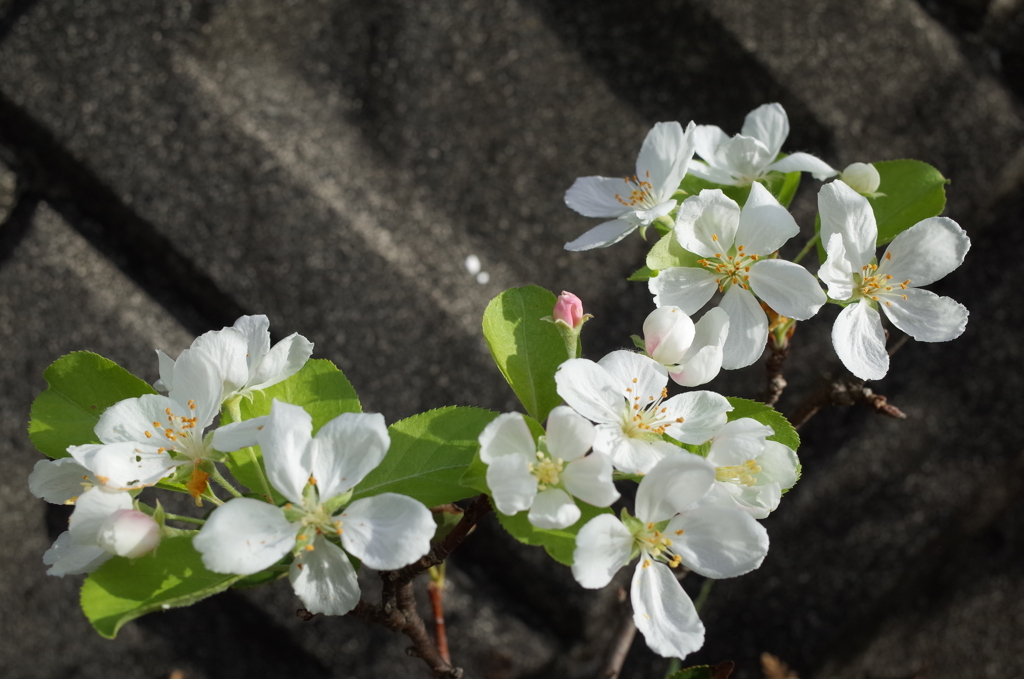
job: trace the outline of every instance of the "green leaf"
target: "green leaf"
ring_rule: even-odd
[[[303,407],[312,417],[314,433],[327,422],[343,413],[361,413],[361,406],[356,392],[344,374],[331,361],[324,359],[310,359],[297,374],[285,380],[253,394],[251,399],[243,399],[239,404],[241,416],[245,420],[269,414],[274,399]],[[259,448],[255,447],[227,454],[225,462],[232,475],[251,490],[262,493],[264,488],[265,470]],[[221,423],[226,424],[232,421],[226,407]],[[275,502],[284,503],[284,498],[271,488]]]
[[[498,415],[494,412],[478,408],[452,406],[422,413],[398,422],[389,427],[391,445],[382,463],[375,469],[354,489],[352,500],[388,492],[403,494],[418,500],[429,507],[451,503],[479,493],[459,483],[479,449],[478,437],[486,425]]]
[[[105,563],[85,580],[81,590],[81,605],[86,616],[100,635],[112,639],[124,624],[149,612],[187,606],[225,590],[244,576],[212,573],[203,566],[199,553],[192,547],[190,535],[164,539],[154,553],[134,560],[116,557]]]
[[[657,273],[646,265],[632,274],[627,279],[628,281],[639,282],[646,281],[655,276]]]
[[[792,201],[800,184],[802,173],[798,171],[784,174],[777,172],[770,173],[762,182],[763,184],[779,202],[784,207],[788,208]]]
[[[48,387],[32,403],[28,435],[38,450],[52,458],[68,457],[67,446],[99,442],[93,430],[104,410],[122,400],[156,392],[150,385],[109,360],[91,352],[79,351],[63,356],[48,367],[44,373]]]
[[[735,201],[741,206],[744,205],[750,191],[750,186],[741,186],[721,185],[713,183],[697,177],[691,174],[687,174],[679,187],[690,195],[698,195],[703,189],[720,189],[726,196]]]
[[[598,515],[613,512],[608,508],[597,508],[576,499],[577,504],[581,510],[581,518],[573,525],[564,529],[554,530],[545,530],[534,527],[528,520],[528,511],[523,511],[511,516],[505,515],[495,509],[495,513],[501,525],[511,535],[524,544],[544,547],[545,551],[558,562],[568,566],[572,566],[576,535],[583,526]]]
[[[756,401],[732,397],[726,398],[733,407],[732,411],[728,413],[728,420],[732,421],[743,418],[751,418],[765,425],[772,427],[775,433],[767,439],[779,442],[795,451],[799,449],[800,441],[799,436],[789,421],[772,407]]]
[[[701,257],[684,249],[678,242],[673,233],[669,233],[662,237],[653,247],[647,256],[646,265],[649,270],[658,271],[676,267],[700,267],[697,261]]]
[[[878,192],[886,195],[867,198],[874,212],[878,227],[878,245],[886,244],[903,231],[924,219],[939,215],[946,205],[945,185],[949,182],[935,167],[921,161],[904,159],[872,163],[881,176]]]
[[[711,666],[703,665],[705,666],[696,666],[683,669],[669,676],[665,679],[714,679],[714,675]]]
[[[483,331],[495,363],[529,414],[539,421],[544,421],[552,409],[562,401],[556,390],[554,376],[558,366],[568,358],[565,343],[554,324],[540,319],[552,315],[556,298],[551,292],[536,286],[508,289],[490,302],[483,316]]]

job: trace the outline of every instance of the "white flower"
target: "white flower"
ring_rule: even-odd
[[[799,171],[810,172],[816,179],[823,180],[836,174],[835,170],[815,156],[805,153],[793,153],[780,160],[776,160],[789,133],[788,117],[780,103],[764,104],[746,115],[741,133],[730,138],[719,127],[711,125],[698,125],[694,132],[695,153],[705,161],[691,160],[688,169],[693,175],[714,183],[725,185],[747,186],[773,171],[784,173]]]
[[[877,229],[875,217],[868,201],[840,180],[824,186],[819,193],[819,210],[821,217],[821,237],[828,257],[817,274],[827,286],[830,298],[847,303],[837,319],[832,332],[833,345],[844,365],[857,377],[874,380],[886,376],[889,362],[878,308],[883,310],[894,325],[918,341],[935,342],[952,340],[964,332],[968,316],[967,308],[953,300],[919,288],[942,278],[962,264],[971,243],[963,229],[951,219],[940,217],[925,219],[899,234],[889,245],[879,264],[875,264]]]
[[[710,310],[695,324],[685,312],[674,306],[663,306],[650,313],[644,323],[644,350],[647,355],[666,368],[672,380],[683,386],[692,387],[707,383],[715,378],[721,369],[723,357],[723,347],[728,334],[729,322],[728,316],[723,310],[716,308]]]
[[[313,437],[311,416],[300,407],[273,400],[271,412],[258,436],[271,484],[289,501],[283,508],[248,498],[234,499],[217,508],[192,542],[209,571],[250,575],[270,567],[291,552],[295,556],[288,573],[295,592],[310,612],[341,616],[354,608],[360,597],[355,572],[346,551],[368,566],[380,570],[398,569],[427,554],[435,527],[430,511],[418,501],[393,493],[385,493],[346,504],[351,490],[382,461],[391,443],[382,415],[345,413],[327,423]]]
[[[750,418],[741,418],[725,424],[713,437],[706,459],[715,467],[715,483],[705,500],[743,509],[756,519],[763,519],[776,509],[783,493],[794,485],[798,479],[799,460],[792,449],[780,443],[766,440],[775,433],[773,429]]]
[[[136,558],[150,552],[160,542],[160,528],[152,518],[134,509],[133,498],[129,492],[103,483],[93,472],[72,458],[38,461],[29,477],[30,491],[38,497],[55,504],[74,504],[75,509],[70,518],[69,529],[60,535],[43,557],[44,563],[51,566],[47,574],[58,576],[91,572],[115,555]]]
[[[105,485],[122,490],[137,489],[152,485],[173,473],[178,466],[193,465],[192,477],[187,486],[197,500],[206,488],[206,473],[199,470],[198,465],[205,460],[219,460],[222,454],[255,444],[255,432],[262,423],[262,417],[230,424],[204,436],[205,430],[213,424],[221,405],[221,381],[216,369],[205,354],[190,349],[183,352],[174,366],[175,384],[169,396],[150,394],[118,402],[104,411],[93,430],[102,443],[70,446],[67,451]]]
[[[582,514],[572,498],[579,498],[594,506],[607,507],[620,497],[612,481],[612,463],[606,455],[596,452],[586,455],[594,440],[596,432],[594,426],[564,405],[552,410],[548,420],[547,434],[536,445],[521,413],[508,413],[500,415],[487,426],[479,437],[481,460],[488,465],[487,482],[496,506],[502,514],[510,515],[529,509],[528,518],[531,524],[543,529],[559,529],[574,525]]]
[[[593,176],[578,178],[565,194],[566,205],[585,217],[612,218],[587,232],[577,239],[565,245],[566,250],[579,251],[608,246],[620,241],[637,228],[650,226],[657,218],[670,214],[678,202],[671,196],[678,190],[694,152],[693,132],[694,124],[690,123],[685,132],[678,122],[664,122],[655,124],[645,139],[636,163],[636,175],[622,179]]]
[[[245,396],[278,383],[297,373],[311,356],[313,344],[296,332],[271,347],[268,317],[261,315],[240,317],[231,327],[205,333],[193,341],[191,349],[205,354],[215,366],[223,383],[222,397],[225,401],[239,395]],[[157,349],[160,369],[160,380],[154,385],[158,390],[169,392],[172,398],[182,379],[177,374],[176,361]]]
[[[768,551],[768,534],[752,517],[738,509],[714,505],[695,505],[713,485],[715,473],[713,465],[698,456],[687,453],[667,458],[658,463],[640,483],[636,495],[635,518],[624,523],[613,515],[604,514],[588,522],[577,535],[572,572],[579,583],[586,588],[605,587],[619,569],[629,563],[637,550],[641,556],[632,579],[631,596],[635,622],[652,650],[662,656],[683,658],[703,645],[704,629],[693,604],[670,569],[681,564],[706,577],[719,579],[741,575],[759,567]]]
[[[839,178],[852,189],[861,194],[870,197],[877,197],[886,195],[876,192],[880,185],[881,179],[879,172],[872,164],[856,162],[849,165],[840,173]]]
[[[736,369],[752,364],[761,355],[766,343],[769,324],[767,316],[755,298],[755,294],[781,315],[800,320],[811,318],[828,299],[814,278],[804,267],[785,260],[766,258],[799,232],[794,219],[763,186],[754,183],[743,209],[719,190],[706,190],[687,199],[679,208],[674,234],[682,248],[701,256],[697,267],[666,268],[648,282],[658,306],[675,306],[692,315],[705,305],[718,290],[726,292],[719,306],[728,313],[730,323],[722,365],[726,369]]]
[[[598,363],[583,359],[573,359],[562,363],[555,375],[558,394],[576,411],[597,424],[597,434],[593,446],[595,451],[609,455],[615,468],[627,473],[646,474],[662,458],[685,453],[679,447],[664,440],[664,434],[684,443],[700,444],[708,440],[726,421],[727,414],[732,408],[724,397],[709,391],[695,391],[667,398],[667,375],[658,363],[643,355],[627,351],[616,351],[607,355]]]

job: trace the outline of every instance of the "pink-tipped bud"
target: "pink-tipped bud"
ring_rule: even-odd
[[[571,328],[576,328],[580,326],[584,319],[583,305],[580,299],[575,295],[564,290],[559,296],[555,304],[552,316],[557,321],[561,321]]]
[[[103,521],[98,534],[97,544],[109,553],[130,558],[137,558],[153,550],[159,544],[161,537],[160,527],[154,519],[140,511],[123,509],[114,512]]]

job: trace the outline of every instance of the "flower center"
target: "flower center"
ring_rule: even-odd
[[[854,299],[867,298],[879,302],[879,294],[891,293],[895,286],[891,283],[893,276],[889,274],[878,274],[878,264],[868,264],[863,267],[860,274],[854,274],[854,278],[857,288],[854,292]],[[902,290],[906,290],[910,283],[910,279],[896,285]],[[892,293],[898,294],[906,301],[907,295],[903,293]],[[891,258],[891,253],[886,253],[886,258]],[[890,302],[886,301],[886,306],[891,306]]]
[[[626,408],[623,419],[623,432],[631,438],[648,439],[656,439],[666,432],[667,428],[673,424],[683,422],[683,418],[668,418],[667,413],[667,408],[661,405],[664,399],[668,397],[668,389],[664,387],[658,397],[648,395],[645,402],[642,394],[637,393],[637,378],[633,378],[633,385],[626,390],[628,394],[626,404]]]
[[[678,566],[681,561],[681,557],[671,552],[672,540],[656,528],[654,523],[649,523],[634,535],[634,540],[642,552],[652,559],[665,562],[672,567]],[[684,531],[680,529],[674,532],[676,536],[682,535]],[[644,567],[649,566],[649,562],[645,558]]]
[[[158,452],[175,452],[180,453],[194,460],[202,459],[206,452],[206,447],[203,441],[202,431],[197,431],[198,418],[194,416],[196,408],[194,400],[189,400],[188,406],[191,416],[178,415],[169,407],[165,409],[166,422],[152,421],[154,431],[144,430],[145,438],[161,440],[168,445],[159,447]]]
[[[712,257],[699,259],[698,263],[706,269],[716,274],[716,281],[720,292],[725,292],[732,284],[740,285],[744,290],[749,290],[749,273],[751,265],[759,260],[759,255],[748,255],[744,253],[744,246],[737,246],[735,254],[717,253]],[[717,234],[712,234],[712,239],[717,242]]]
[[[748,486],[755,486],[757,481],[754,476],[762,471],[762,468],[756,464],[755,460],[749,460],[742,465],[718,467],[716,469],[716,480],[722,482],[731,483]]]
[[[646,171],[644,180],[640,180],[636,175],[624,178],[624,181],[628,188],[629,193],[617,193],[615,197],[623,206],[631,209],[644,208],[650,208],[657,204],[653,191],[653,186],[649,180],[651,174]]]
[[[554,457],[539,451],[536,453],[537,463],[529,463],[528,467],[531,472],[538,480],[538,489],[542,491],[548,487],[557,485],[560,481],[560,474],[563,470],[565,465],[564,461],[559,458]]]

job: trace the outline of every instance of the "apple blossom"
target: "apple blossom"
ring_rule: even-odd
[[[724,397],[709,391],[691,392],[668,398],[666,386],[668,379],[663,367],[651,358],[629,351],[614,351],[597,363],[584,359],[572,359],[560,365],[555,375],[557,393],[578,413],[597,424],[597,433],[593,446],[595,451],[609,455],[615,468],[627,473],[646,474],[661,459],[684,452],[677,446],[664,440],[664,434],[684,443],[702,444],[726,422],[726,414],[732,408]]]
[[[848,370],[861,379],[880,379],[887,374],[889,363],[879,309],[883,311],[894,325],[918,341],[936,342],[952,340],[964,332],[968,317],[968,309],[953,300],[919,288],[945,276],[961,264],[970,246],[970,241],[963,229],[953,220],[943,217],[925,219],[899,234],[888,246],[879,264],[874,263],[878,231],[874,214],[867,200],[840,180],[823,186],[818,196],[822,239],[828,256],[817,275],[827,285],[830,298],[845,303],[833,327],[832,340],[837,353]]]
[[[529,522],[541,529],[560,529],[573,525],[579,520],[581,513],[573,498],[579,498],[594,506],[607,507],[620,497],[612,481],[612,463],[606,455],[596,452],[586,455],[595,439],[595,427],[567,406],[558,406],[549,415],[546,435],[536,445],[523,417],[520,413],[504,413],[488,424],[479,437],[481,460],[488,465],[487,483],[498,511],[508,516],[528,509]]]
[[[698,503],[714,484],[715,470],[711,463],[696,455],[684,453],[660,461],[640,483],[636,492],[635,519],[625,514],[621,520],[610,514],[599,515],[581,528],[577,536],[572,572],[577,581],[586,588],[600,588],[608,584],[616,572],[639,554],[631,588],[634,621],[652,650],[662,656],[683,658],[703,645],[704,627],[693,604],[669,568],[682,565],[708,578],[728,578],[744,574],[760,566],[768,550],[768,534],[751,516],[736,508]]]
[[[880,185],[881,179],[879,172],[872,164],[856,162],[849,165],[839,174],[839,178],[851,188],[861,194],[870,197],[876,197],[885,195],[877,192]]]
[[[684,130],[678,122],[662,122],[656,124],[647,135],[636,162],[636,175],[622,179],[594,176],[578,178],[565,194],[566,205],[585,217],[613,218],[593,228],[575,240],[565,245],[566,250],[579,251],[608,246],[618,242],[638,228],[645,229],[660,217],[668,215],[678,204],[672,196],[678,190],[694,152],[693,122]]]
[[[267,388],[288,378],[300,370],[312,354],[313,344],[296,332],[271,347],[268,318],[264,315],[241,316],[233,326],[205,333],[194,340],[190,349],[205,354],[216,368],[223,383],[222,399],[226,401],[238,396],[251,396],[252,392]],[[158,349],[160,378],[155,385],[158,390],[168,392],[173,398],[182,380],[177,374],[176,361]]]
[[[663,306],[649,314],[643,325],[644,336],[643,347],[646,354],[666,368],[672,380],[683,386],[692,387],[707,383],[716,377],[722,367],[723,349],[729,330],[729,317],[723,310],[716,308],[710,310],[695,324],[685,312],[674,306]]]
[[[428,552],[435,527],[430,511],[415,499],[393,493],[385,493],[348,503],[353,488],[382,461],[391,443],[382,414],[345,413],[330,421],[312,436],[312,418],[303,408],[274,400],[265,425],[257,434],[271,484],[289,501],[283,508],[249,498],[236,498],[217,508],[192,542],[207,568],[214,572],[250,575],[271,567],[291,552],[294,558],[289,569],[289,581],[309,612],[342,615],[353,609],[360,598],[355,570],[346,552],[370,567],[381,570],[397,569],[413,562]]]
[[[740,134],[730,137],[719,127],[712,125],[698,125],[694,132],[695,152],[704,161],[690,160],[688,171],[694,175],[716,184],[742,186],[750,185],[773,171],[784,173],[799,171],[810,172],[816,179],[823,180],[836,174],[835,170],[815,156],[805,153],[793,153],[781,159],[777,159],[790,130],[788,117],[780,104],[773,103],[760,106],[747,114]]]
[[[700,256],[696,266],[666,268],[649,280],[649,289],[654,295],[657,306],[675,306],[692,315],[705,305],[717,291],[725,293],[720,305],[729,316],[729,332],[724,347],[723,368],[736,369],[752,364],[761,355],[767,339],[768,319],[755,294],[782,315],[799,320],[810,319],[828,299],[814,277],[798,264],[768,257],[800,231],[793,218],[763,186],[755,183],[743,208],[717,189],[701,191],[699,195],[688,198],[679,208],[674,234],[683,248]]]

